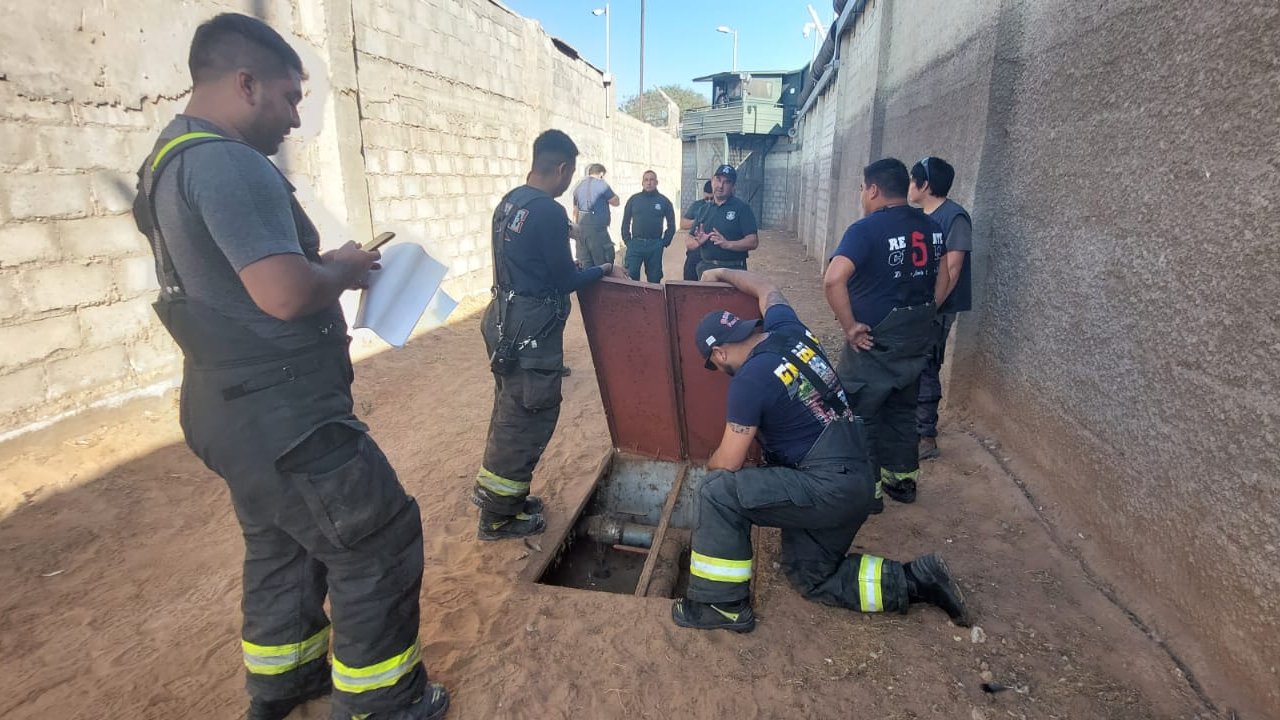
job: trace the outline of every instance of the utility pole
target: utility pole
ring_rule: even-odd
[[[644,75],[645,57],[644,47],[645,19],[645,0],[640,0],[640,29],[639,33],[640,53],[639,78],[639,94],[642,108],[644,104],[643,98],[645,91]]]

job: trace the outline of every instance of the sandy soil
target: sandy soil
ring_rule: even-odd
[[[1001,465],[994,438],[944,417],[941,459],[926,464],[920,500],[912,507],[893,504],[863,527],[856,546],[901,560],[939,549],[962,579],[985,639],[949,624],[941,611],[919,607],[907,615],[864,616],[803,601],[776,569],[777,535],[764,532],[756,601],[759,629],[745,636],[679,630],[669,621],[669,602],[525,583],[515,578],[534,558],[521,542],[481,544],[474,541],[475,513],[466,496],[483,448],[492,389],[478,330],[478,303],[469,303],[460,321],[358,364],[357,408],[423,507],[426,547],[422,640],[428,670],[454,693],[453,718],[1124,718],[1215,718],[1169,657],[1091,584],[1083,567],[1063,548]],[[69,435],[65,428],[0,448],[0,486],[25,488],[0,526],[0,716],[13,720],[103,718],[237,718],[245,706],[238,641],[241,541],[223,484],[181,446],[171,402],[123,411]],[[535,479],[554,527],[587,491],[609,441],[584,334],[575,315],[565,341],[571,367],[560,426]],[[815,266],[791,238],[767,232],[752,265],[777,279],[804,317],[831,343],[837,330],[822,300]],[[323,700],[294,713],[299,718],[327,718]],[[668,251],[667,275],[678,276],[681,252]],[[1011,688],[993,695],[980,688],[984,678]]]

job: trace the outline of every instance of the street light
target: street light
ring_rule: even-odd
[[[733,55],[732,70],[737,72],[737,51],[738,31],[735,30],[725,25],[721,25],[716,28],[717,32],[733,35]]]
[[[598,17],[602,16],[605,18],[606,42],[606,68],[605,79],[606,83],[612,82],[611,69],[610,30],[610,16],[609,5],[607,2],[603,8],[596,8],[591,11],[593,15]]]

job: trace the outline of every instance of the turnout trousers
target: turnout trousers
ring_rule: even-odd
[[[768,466],[735,471],[715,470],[708,473],[698,491],[687,598],[703,603],[730,603],[748,598],[753,566],[750,532],[753,525],[781,528],[783,570],[790,583],[807,599],[865,612],[906,611],[908,604],[906,579],[902,564],[867,554],[847,554],[853,539],[870,512],[874,482],[866,458],[865,442],[858,421],[844,420],[830,424],[798,467]]]
[[[607,226],[580,225],[580,236],[576,241],[576,258],[579,266],[584,268],[596,266],[606,263],[613,263],[615,259],[615,248]]]
[[[919,392],[919,378],[933,346],[935,305],[929,304],[896,308],[870,332],[875,343],[871,350],[856,352],[847,343],[843,345],[838,373],[855,414],[863,420],[866,429],[872,467],[877,469],[880,481],[894,485],[904,481],[917,482],[919,473],[918,440],[916,429],[916,405]]]
[[[640,274],[643,266],[648,283],[660,283],[663,276],[662,259],[665,246],[660,238],[652,239],[633,238],[630,242],[626,244],[625,264],[628,275],[633,280],[640,280]]]
[[[937,314],[934,325],[934,346],[928,357],[928,361],[920,376],[916,420],[917,434],[922,437],[936,437],[938,433],[937,424],[939,419],[938,408],[942,395],[940,372],[945,360],[945,353],[948,337],[956,316],[955,313]]]
[[[517,352],[516,366],[505,374],[494,372],[495,392],[482,468],[477,473],[474,500],[482,510],[499,515],[514,516],[519,514],[528,495],[533,473],[556,428],[562,399],[563,331],[568,312],[566,299],[563,310],[553,299],[544,300],[515,296],[509,303],[504,323],[516,337],[535,340]],[[489,304],[482,322],[482,332],[490,358],[498,346],[498,298]]]
[[[253,698],[269,701],[301,696],[333,682],[333,717],[347,718],[405,707],[424,694],[427,678],[419,650],[419,596],[423,567],[422,527],[417,504],[404,490],[387,459],[352,412],[351,364],[344,341],[265,363],[201,369],[188,360],[184,370],[180,414],[187,443],[206,465],[226,481],[244,539],[242,652],[247,673],[247,689]],[[333,620],[322,607],[327,593]],[[333,667],[326,660],[332,641]]]

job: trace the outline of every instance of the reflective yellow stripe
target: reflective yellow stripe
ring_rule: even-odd
[[[391,686],[415,668],[420,661],[420,650],[416,638],[412,645],[402,653],[376,664],[363,667],[352,667],[343,663],[335,656],[332,663],[332,677],[334,687],[341,691],[352,693],[360,693]]]
[[[869,555],[863,555],[860,560],[858,576],[860,608],[864,612],[878,612],[883,610],[881,582],[883,558]]]
[[[277,675],[294,670],[308,663],[325,656],[328,650],[330,627],[326,627],[312,636],[300,642],[276,646],[259,645],[242,640],[244,663],[249,672],[261,675]]]
[[[155,156],[151,168],[153,172],[159,167],[163,158],[174,148],[181,144],[190,140],[202,138],[219,138],[224,137],[214,133],[204,132],[191,132],[179,136],[166,143]]]
[[[749,582],[752,572],[752,560],[732,560],[710,557],[692,551],[690,561],[690,571],[691,575],[718,582]]]
[[[896,485],[898,483],[904,480],[909,480],[914,481],[918,480],[919,470],[904,472],[895,472],[882,467],[880,470],[881,481]]]
[[[481,467],[477,474],[476,480],[478,485],[496,494],[504,496],[523,496],[528,494],[531,483],[511,480],[498,475]]]

